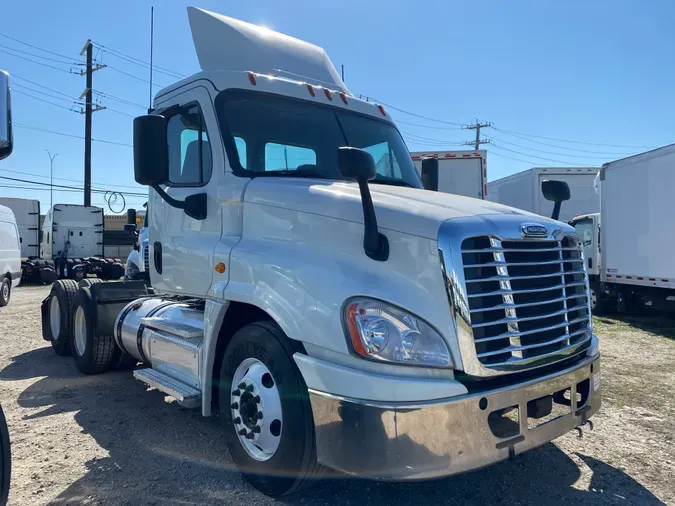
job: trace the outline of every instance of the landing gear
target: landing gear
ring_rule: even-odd
[[[313,418],[307,388],[292,358],[294,351],[289,340],[277,325],[271,322],[257,322],[245,326],[234,335],[227,348],[221,369],[219,388],[219,402],[221,418],[224,422],[225,436],[233,459],[247,480],[255,487],[267,495],[278,496],[294,492],[305,486],[318,476],[319,468],[316,459]]]

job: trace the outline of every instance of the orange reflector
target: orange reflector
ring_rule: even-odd
[[[252,72],[248,72],[249,81],[250,81],[252,85],[256,85],[256,75]]]
[[[340,97],[345,105],[349,104],[348,103],[348,100],[345,93],[341,92],[340,95]]]
[[[327,98],[332,101],[332,94],[330,90],[326,88],[324,88],[324,92]]]
[[[365,348],[361,340],[359,330],[356,320],[358,304],[354,303],[347,308],[346,315],[347,324],[350,336],[355,352],[364,357],[369,357],[368,353]]]
[[[307,88],[309,92],[312,97],[315,97],[315,92],[314,88],[311,84],[307,84]]]
[[[386,112],[383,106],[382,105],[378,105],[378,108],[382,115],[386,117]]]
[[[215,271],[221,274],[225,272],[226,268],[225,264],[222,262],[218,262],[215,267]]]

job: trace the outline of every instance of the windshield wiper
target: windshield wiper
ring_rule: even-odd
[[[378,176],[374,179],[369,181],[369,183],[381,184],[388,185],[415,188],[413,185],[401,179],[395,178],[391,178]]]

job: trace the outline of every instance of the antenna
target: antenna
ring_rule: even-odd
[[[152,82],[153,76],[153,54],[154,32],[154,6],[151,6],[151,16],[150,39],[150,61],[149,92],[149,102],[148,113],[150,113],[152,109],[153,93],[153,86]]]

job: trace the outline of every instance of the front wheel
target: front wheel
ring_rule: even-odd
[[[605,298],[601,285],[598,283],[591,283],[589,288],[590,290],[590,298],[591,312],[592,314],[601,315],[609,313],[611,304],[609,300]]]
[[[11,283],[8,278],[4,277],[0,282],[0,307],[6,306],[9,302],[11,294]]]
[[[312,481],[318,474],[315,445],[313,419],[306,385],[292,358],[294,351],[288,339],[277,325],[271,322],[257,322],[245,326],[234,335],[226,350],[220,374],[220,414],[225,426],[226,440],[234,461],[247,480],[255,487],[267,495],[275,497],[296,491]]]

